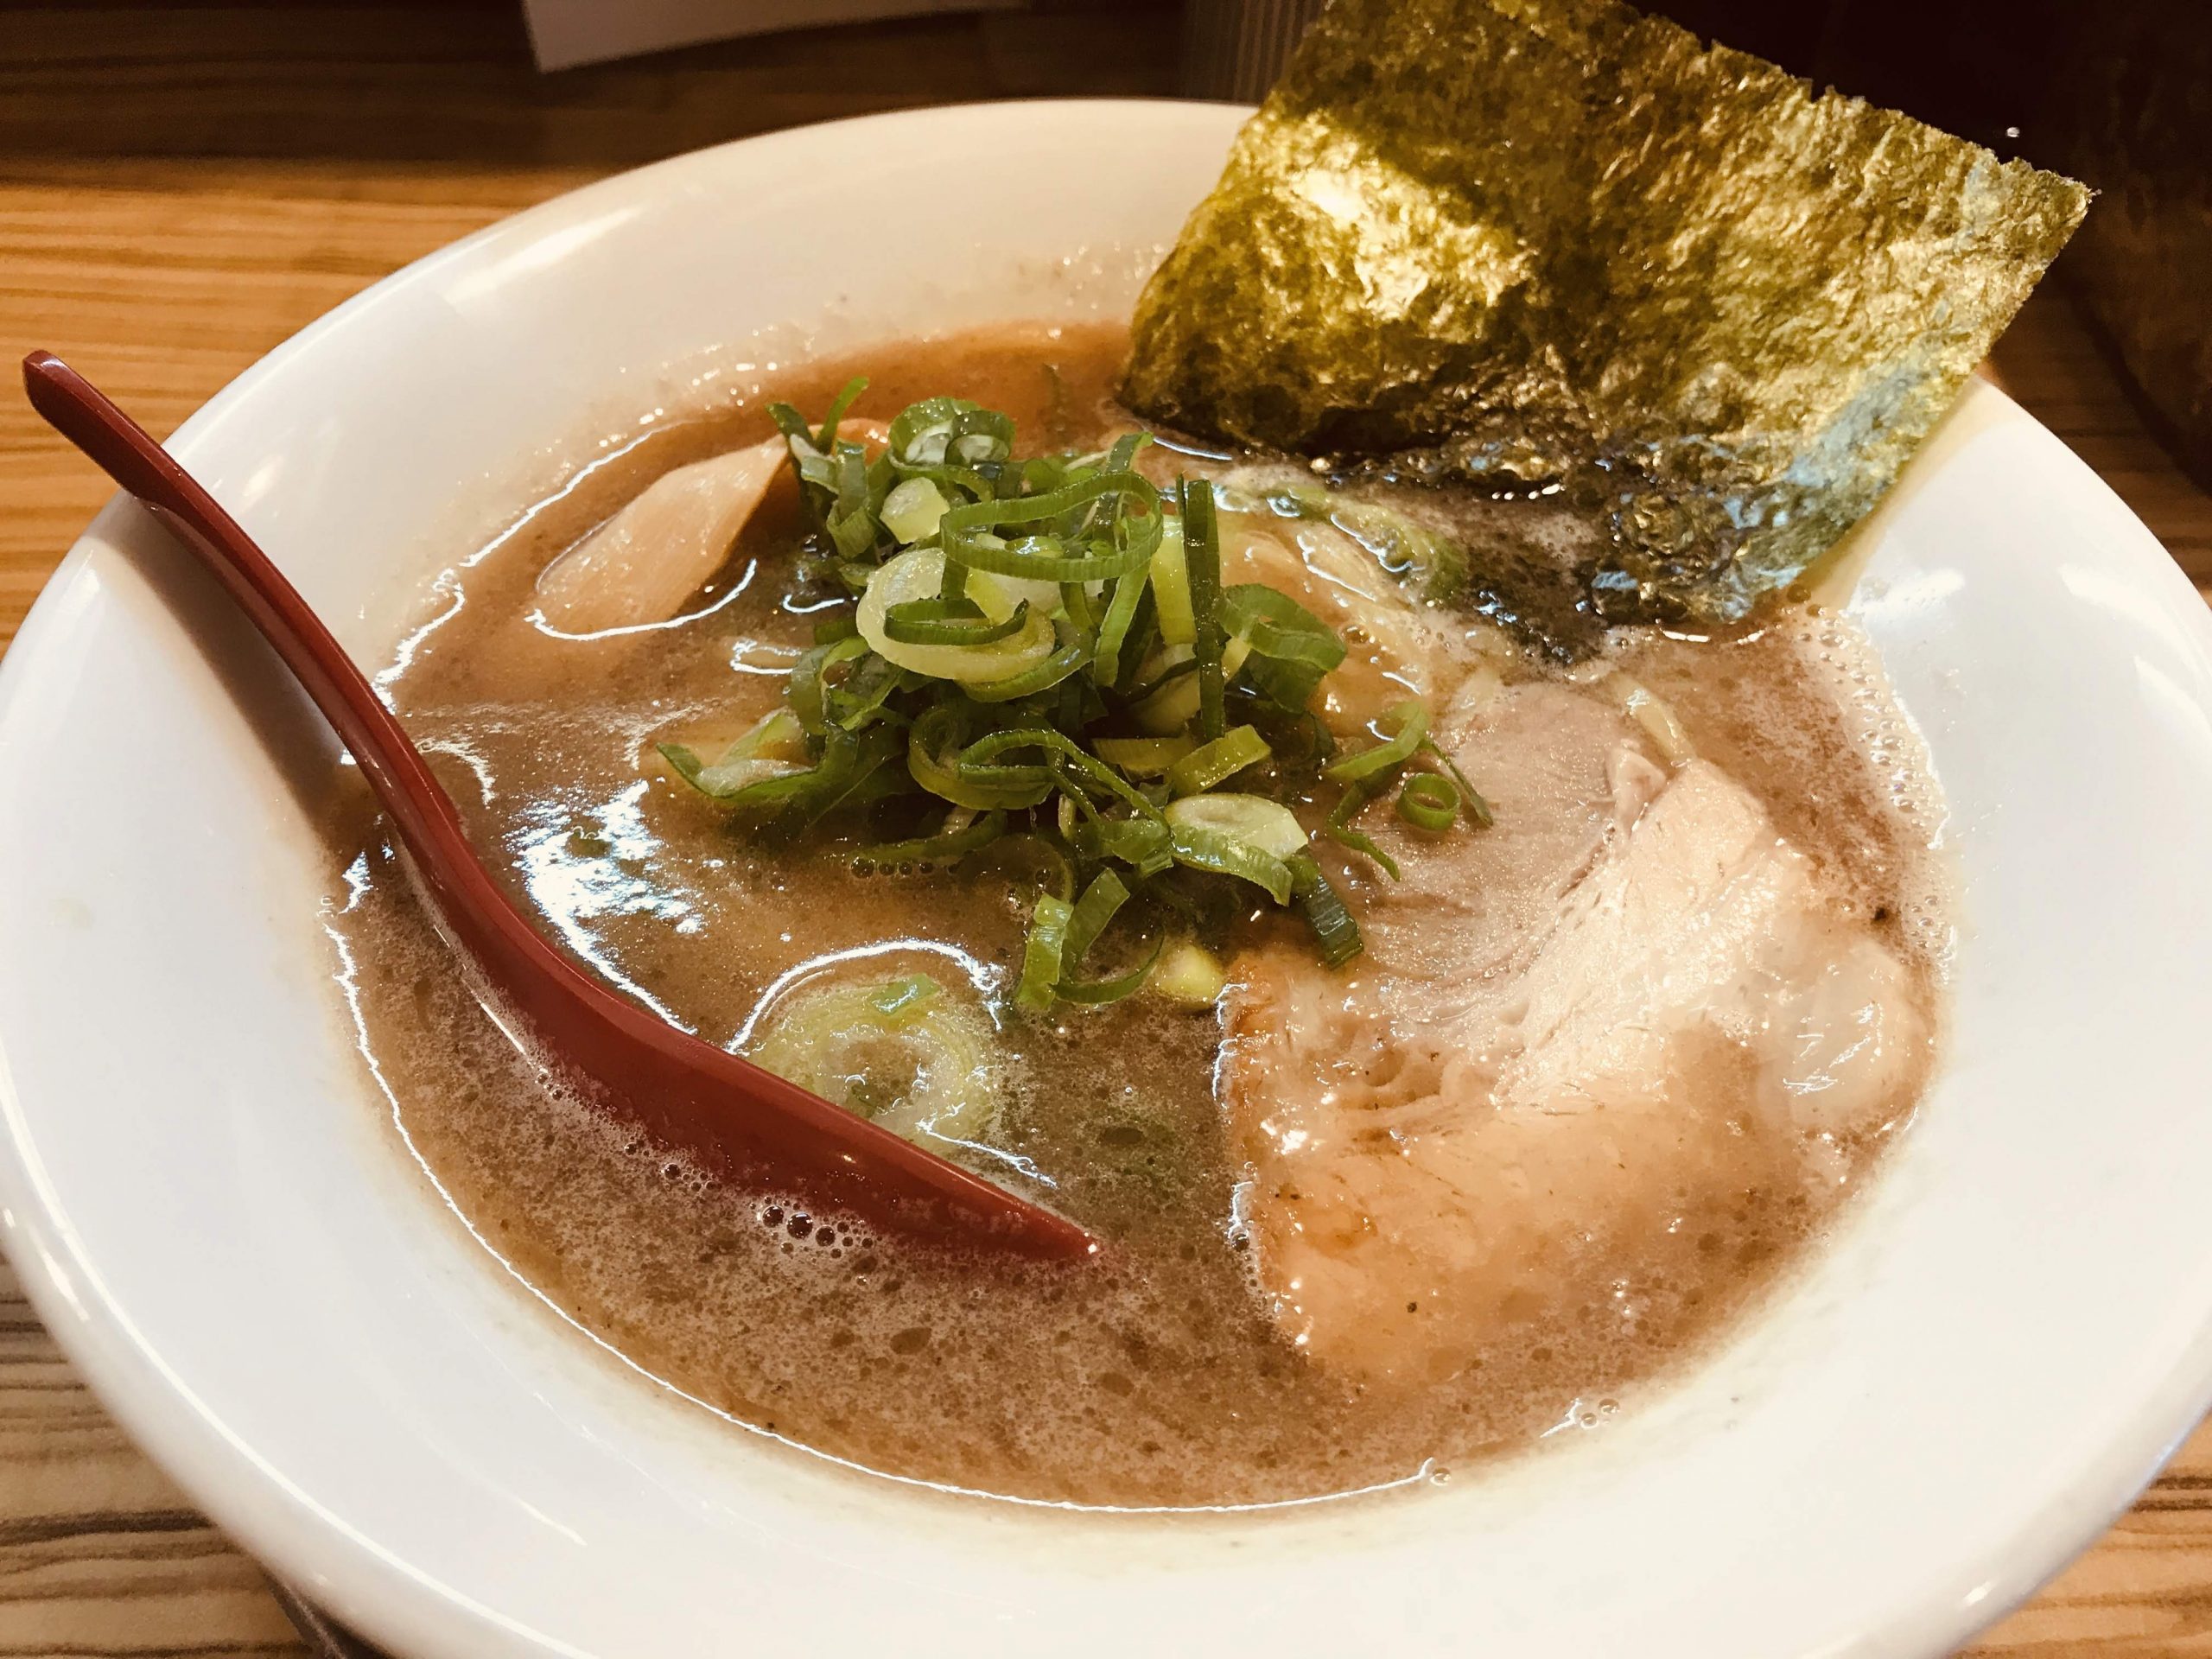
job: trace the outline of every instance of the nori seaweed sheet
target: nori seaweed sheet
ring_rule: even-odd
[[[1133,409],[1166,424],[1243,444],[1320,456],[1338,473],[1567,493],[1602,511],[1611,524],[1607,551],[1574,575],[1587,619],[1738,620],[1812,567],[1881,497],[2082,217],[2084,188],[1788,73],[1609,0],[1337,0],[1316,24],[1138,303],[1123,395]]]

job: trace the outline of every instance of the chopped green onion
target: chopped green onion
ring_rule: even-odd
[[[959,715],[952,705],[940,704],[923,713],[908,734],[907,757],[909,774],[923,789],[957,805],[979,810],[1021,809],[1039,804],[1053,792],[1056,779],[1049,768],[1042,766],[981,766],[963,763],[959,752]]]
[[[1405,780],[1395,805],[1398,816],[1418,829],[1435,834],[1448,830],[1457,819],[1461,798],[1452,779],[1434,772],[1421,772]]]
[[[757,721],[723,753],[718,765],[739,759],[766,757],[803,760],[805,756],[804,732],[795,714],[788,707],[774,709]]]
[[[1129,470],[1136,454],[1154,442],[1151,433],[1131,431],[1119,436],[1103,459],[1103,470],[1109,472],[1121,472]]]
[[[1171,827],[1204,830],[1248,844],[1278,859],[1287,859],[1308,846],[1308,836],[1294,813],[1281,804],[1256,795],[1216,791],[1185,797],[1170,803],[1164,814]]]
[[[1000,702],[1014,701],[1048,689],[1075,675],[1091,658],[1092,645],[1063,622],[1055,626],[1056,646],[1033,665],[1007,677],[969,683],[966,688],[969,696],[979,702]]]
[[[891,610],[915,603],[947,601],[942,590],[947,565],[944,554],[935,548],[918,548],[895,556],[874,572],[855,613],[858,633],[878,654],[901,667],[933,677],[964,683],[1000,682],[1029,669],[1053,653],[1056,633],[1052,623],[1033,607],[1016,633],[992,640],[965,639],[956,643],[905,643],[894,637],[887,623]],[[1020,610],[1021,606],[999,583],[981,576],[969,580],[963,597],[976,605],[982,614],[997,621]]]
[[[1004,575],[1060,582],[1110,580],[1147,567],[1160,535],[1161,512],[1157,490],[1138,474],[1125,472],[1098,474],[1057,491],[1007,500],[983,500],[951,508],[938,522],[939,539],[947,557],[973,569]],[[1111,499],[1119,509],[1134,501],[1140,512],[1116,511],[1110,525],[1110,538],[1080,539],[1087,509]],[[1061,527],[1007,542],[995,532],[1016,525],[1050,524],[1061,520]],[[1085,550],[1069,552],[1070,543]]]
[[[1486,799],[1471,783],[1452,756],[1431,738],[1424,738],[1421,748],[1444,766],[1460,791],[1464,810],[1479,828],[1490,829],[1495,823],[1493,810]]]
[[[1237,773],[1270,757],[1271,749],[1255,728],[1245,724],[1229,730],[1224,735],[1193,750],[1169,770],[1166,778],[1172,791],[1179,798],[1210,790]]]
[[[993,761],[1001,754],[1026,748],[1043,749],[1085,779],[1098,785],[1149,817],[1160,817],[1160,811],[1144,796],[1071,738],[1053,728],[1041,726],[1019,728],[988,734],[970,745],[959,757],[963,770]]]
[[[807,732],[819,734],[828,724],[823,687],[824,677],[831,669],[864,655],[869,648],[865,641],[855,635],[838,638],[813,647],[803,653],[795,665],[786,689],[786,698],[795,715]]]
[[[815,439],[816,447],[826,454],[831,451],[837,440],[838,428],[846,413],[870,383],[866,377],[855,377],[847,383],[833,401]]]
[[[886,607],[881,626],[887,638],[899,644],[969,646],[992,644],[1023,631],[1030,613],[1029,601],[1021,599],[1007,616],[996,622],[986,618],[973,601],[962,597],[908,601]]]
[[[1163,736],[1182,733],[1197,717],[1198,708],[1197,664],[1188,646],[1166,645],[1146,665],[1142,680],[1133,696],[1131,715],[1144,731]]]
[[[1185,563],[1194,632],[1192,646],[1198,665],[1198,719],[1201,735],[1210,741],[1222,736],[1225,728],[1224,709],[1224,639],[1221,613],[1220,556],[1212,487],[1206,480],[1185,479],[1181,485]]]
[[[823,759],[812,772],[790,781],[794,785],[784,799],[782,822],[790,829],[803,829],[838,810],[857,808],[901,790],[893,761],[899,744],[897,732],[880,724],[856,735],[834,727],[826,737]]]
[[[1352,826],[1351,819],[1373,798],[1370,791],[1357,784],[1348,791],[1325,823],[1324,831],[1330,838],[1375,861],[1395,881],[1401,879],[1401,871],[1394,858],[1363,832]]]
[[[842,730],[834,730],[820,760],[812,767],[795,767],[785,763],[742,757],[728,766],[704,767],[690,750],[680,745],[659,745],[661,754],[688,784],[722,805],[744,811],[793,810],[809,823],[866,786],[885,756],[880,744],[858,740]]]
[[[888,430],[887,457],[901,476],[925,474],[944,474],[1008,458],[1012,453],[1014,423],[1004,415],[957,397],[937,397],[912,404],[893,421]]]
[[[935,481],[925,476],[912,476],[902,479],[887,495],[878,517],[884,526],[900,543],[915,543],[936,532],[938,522],[950,505]]]
[[[1151,952],[1135,967],[1119,976],[1090,982],[1062,981],[1055,989],[1059,999],[1088,1006],[1103,1006],[1122,1001],[1142,988],[1160,957],[1165,942],[1156,940]]]
[[[1066,933],[1073,915],[1073,906],[1050,893],[1039,894],[1025,943],[1022,965],[1013,1001],[1015,1007],[1025,1013],[1040,1014],[1050,1011],[1059,983]]]
[[[1191,825],[1173,828],[1174,861],[1190,868],[1233,877],[1262,887],[1279,904],[1287,904],[1291,896],[1291,874],[1284,861],[1249,843],[1206,828]]]
[[[1391,736],[1366,749],[1334,762],[1324,770],[1325,777],[1348,784],[1363,782],[1403,764],[1415,753],[1427,735],[1427,714],[1425,706],[1417,700],[1409,699],[1393,705],[1374,725],[1379,732],[1382,720],[1394,720],[1397,728]]]
[[[1062,966],[1064,972],[1079,966],[1090,950],[1129,897],[1128,889],[1110,868],[1096,876],[1075,904],[1065,936]]]
[[[1179,517],[1168,520],[1150,562],[1150,576],[1158,607],[1160,639],[1168,644],[1192,645],[1197,637],[1186,568],[1182,521]]]
[[[1151,990],[1190,1007],[1210,1007],[1217,1002],[1226,983],[1226,975],[1217,957],[1210,950],[1191,940],[1181,939],[1166,948],[1149,982]]]
[[[1186,735],[1157,738],[1101,738],[1093,740],[1090,746],[1100,757],[1126,772],[1138,776],[1162,776],[1198,747],[1194,739]]]
[[[1132,866],[1141,875],[1150,875],[1170,868],[1173,861],[1172,833],[1162,821],[1148,818],[1118,819],[1101,817],[1093,818],[1077,826],[1073,839],[1078,852],[1091,859],[1116,859]]]
[[[1288,714],[1304,712],[1323,678],[1343,661],[1347,650],[1336,632],[1287,594],[1260,584],[1239,584],[1224,591],[1222,607],[1224,632],[1232,639],[1245,640],[1250,653],[1240,670],[1253,688]]]
[[[779,1000],[745,1052],[756,1063],[908,1139],[971,1140],[987,1129],[1006,1094],[1004,1053],[989,1014],[963,988],[956,991],[923,973],[871,983],[808,983]]]
[[[1066,582],[1058,583],[1061,609],[1072,626],[1081,632],[1094,632],[1096,627],[1096,620],[1092,613],[1089,588],[1082,582]]]
[[[758,784],[807,772],[804,732],[796,715],[787,708],[772,710],[728,746],[713,765],[705,765],[693,751],[683,745],[664,744],[658,749],[678,775],[700,792],[720,801],[766,799],[764,795],[747,796],[746,791]]]
[[[928,975],[912,975],[887,982],[867,995],[869,1006],[888,1028],[899,1030],[915,1022],[943,994],[943,987]]]
[[[859,658],[842,684],[823,688],[824,707],[832,721],[847,731],[857,730],[881,716],[890,697],[910,683],[906,671],[880,657],[871,654]]]
[[[1092,664],[1092,678],[1101,686],[1110,686],[1118,680],[1123,648],[1146,589],[1149,572],[1142,569],[1116,579],[1105,610],[1100,620]]]
[[[764,803],[772,798],[759,786],[775,780],[807,775],[808,768],[785,761],[741,758],[736,761],[707,766],[689,747],[662,743],[658,750],[682,779],[699,792],[720,802]]]
[[[1334,969],[1360,954],[1364,947],[1357,926],[1337,890],[1309,854],[1300,853],[1289,860],[1294,893],[1301,912],[1315,936],[1325,964]]]
[[[855,849],[860,868],[933,868],[975,855],[1014,871],[1016,854],[1043,861],[1041,878],[1010,1001],[1026,1012],[1115,1001],[1147,986],[1193,1005],[1212,1001],[1224,982],[1220,963],[1190,939],[1157,938],[1144,963],[1097,981],[1077,977],[1136,889],[1205,930],[1249,906],[1221,876],[1299,906],[1332,963],[1358,950],[1357,928],[1311,854],[1306,830],[1284,801],[1234,789],[1235,779],[1263,762],[1302,779],[1320,766],[1344,791],[1326,831],[1397,874],[1394,862],[1351,820],[1387,786],[1399,785],[1398,810],[1418,827],[1487,817],[1487,807],[1428,737],[1427,710],[1413,702],[1387,710],[1364,752],[1342,755],[1310,707],[1346,649],[1335,630],[1289,594],[1255,582],[1224,589],[1220,512],[1249,509],[1219,499],[1207,480],[1183,479],[1169,501],[1133,465],[1147,436],[1129,432],[1100,452],[1015,458],[1013,421],[959,397],[925,398],[893,417],[883,453],[837,435],[856,381],[816,429],[781,404],[770,411],[785,437],[814,532],[802,580],[840,582],[860,601],[823,619],[789,681],[785,706],[709,766],[679,745],[663,751],[680,777],[728,807],[756,813],[782,835],[890,796],[950,808],[935,832]],[[880,1033],[935,995],[921,980],[880,986],[864,1019]],[[1292,492],[1268,506],[1351,525],[1360,504]],[[1411,778],[1407,762],[1423,751],[1441,766]]]
[[[951,863],[999,838],[1005,831],[1007,818],[1005,811],[994,809],[974,821],[955,829],[949,819],[946,828],[933,836],[862,847],[855,855],[855,863],[863,868],[889,870],[909,866],[930,867]]]

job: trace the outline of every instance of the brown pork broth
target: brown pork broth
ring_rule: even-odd
[[[937,1256],[723,1189],[541,1085],[467,992],[379,832],[369,832],[337,913],[365,1033],[412,1151],[478,1236],[573,1319],[645,1369],[750,1425],[868,1469],[989,1494],[1103,1505],[1246,1505],[1425,1480],[1446,1465],[1522,1443],[1562,1422],[1599,1423],[1643,1380],[1708,1338],[1817,1233],[1886,1137],[1854,1143],[1817,1179],[1777,1137],[1745,1135],[1725,1203],[1683,1216],[1624,1272],[1616,1252],[1573,1302],[1537,1309],[1529,1336],[1419,1389],[1375,1389],[1303,1357],[1270,1319],[1233,1219],[1237,1181],[1214,1087],[1217,1020],[1151,998],[1001,1025],[1012,1093],[975,1165],[1061,1206],[1112,1243],[1097,1264],[1037,1268]],[[477,836],[553,936],[613,980],[711,1040],[729,1041],[782,976],[842,952],[989,991],[1007,983],[1033,891],[1015,868],[904,876],[855,874],[847,846],[757,847],[666,771],[652,746],[680,740],[708,753],[774,706],[814,621],[791,590],[799,512],[780,488],[679,625],[603,639],[556,639],[524,620],[540,570],[664,469],[770,434],[754,402],[657,435],[593,471],[448,578],[446,620],[415,637],[387,683],[409,728],[433,755]],[[1700,746],[1756,791],[1855,912],[1883,921],[1931,987],[1942,918],[1929,878],[1927,796],[1894,709],[1840,625],[1800,615],[1747,639],[1702,643],[1638,635],[1618,655],[1673,702]],[[813,414],[858,365],[875,378],[856,412],[886,419],[913,398],[951,391],[1013,415],[1025,450],[1087,444],[1124,417],[1109,396],[1123,342],[1116,331],[1030,330],[928,343],[791,374],[776,392]]]

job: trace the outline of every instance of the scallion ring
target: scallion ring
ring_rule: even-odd
[[[930,868],[950,864],[1000,838],[1004,833],[1007,817],[1004,810],[992,810],[963,827],[945,830],[933,836],[863,847],[855,856],[855,866],[864,869],[894,870],[907,867]]]
[[[1434,772],[1421,772],[1406,779],[1396,801],[1397,816],[1417,829],[1432,833],[1440,833],[1451,828],[1458,817],[1461,797],[1452,779]]]
[[[1378,733],[1385,719],[1395,722],[1394,734],[1374,746],[1336,761],[1325,768],[1325,775],[1335,781],[1350,784],[1364,781],[1403,764],[1420,748],[1427,734],[1427,710],[1418,700],[1409,699],[1393,705],[1374,725]]]
[[[1254,727],[1243,724],[1230,730],[1214,741],[1202,745],[1175,763],[1166,774],[1172,791],[1179,797],[1193,795],[1210,790],[1243,771],[1271,757],[1271,748]]]
[[[1031,607],[1026,599],[1018,601],[1014,610],[1001,620],[991,620],[970,599],[938,597],[905,601],[887,607],[882,620],[883,632],[889,639],[904,645],[975,646],[988,645],[1017,634],[1027,626]]]
[[[1039,894],[1025,941],[1022,963],[1013,999],[1015,1007],[1027,1014],[1043,1014],[1051,1010],[1059,984],[1066,935],[1073,913],[1073,906],[1050,893]]]

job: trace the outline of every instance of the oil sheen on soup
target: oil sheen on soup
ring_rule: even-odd
[[[1798,606],[1732,637],[1621,629],[1573,664],[1535,654],[1483,619],[1431,602],[1356,519],[1284,510],[1301,468],[1150,448],[1138,465],[1217,482],[1223,582],[1268,583],[1335,629],[1348,648],[1313,706],[1344,753],[1375,742],[1408,698],[1425,705],[1439,775],[1447,760],[1487,801],[1491,823],[1421,830],[1380,797],[1353,821],[1370,846],[1311,845],[1364,938],[1363,954],[1331,969],[1302,923],[1258,893],[1157,922],[1221,963],[1226,983],[1025,1014],[1008,1005],[1046,869],[1020,848],[988,847],[939,869],[856,866],[855,847],[884,831],[836,817],[781,839],[749,834],[674,772],[657,745],[713,752],[774,711],[824,617],[849,613],[783,472],[734,507],[677,470],[774,437],[760,399],[748,397],[595,456],[485,548],[454,548],[433,623],[410,638],[384,681],[484,846],[551,938],[645,1005],[905,1127],[934,1120],[932,1146],[1078,1218],[1108,1245],[1093,1263],[1028,1265],[935,1254],[772,1195],[725,1190],[538,1081],[455,972],[378,823],[365,813],[331,924],[345,942],[362,1029],[410,1149],[477,1236],[569,1315],[644,1368],[748,1426],[866,1469],[974,1492],[1113,1507],[1250,1505],[1414,1484],[1569,1425],[1594,1430],[1708,1344],[1826,1230],[1910,1116],[1936,1052],[1946,915],[1935,787],[1868,647],[1842,619]],[[913,344],[792,372],[770,391],[816,416],[855,370],[874,377],[852,412],[880,423],[917,399],[950,392],[1012,416],[1020,454],[1102,449],[1133,425],[1109,393],[1125,342],[1115,330],[1026,327]],[[1570,550],[1591,528],[1545,502],[1440,500],[1404,503],[1478,557],[1491,535]],[[719,537],[705,562],[662,573],[645,621],[601,601],[664,555],[656,537]],[[988,1110],[917,1115],[952,1064],[982,1079]],[[933,1003],[938,1047],[901,1057],[901,997]],[[662,516],[562,562],[652,487]],[[880,1040],[855,1047],[836,1034],[842,1008]],[[1295,804],[1317,830],[1328,803]]]

